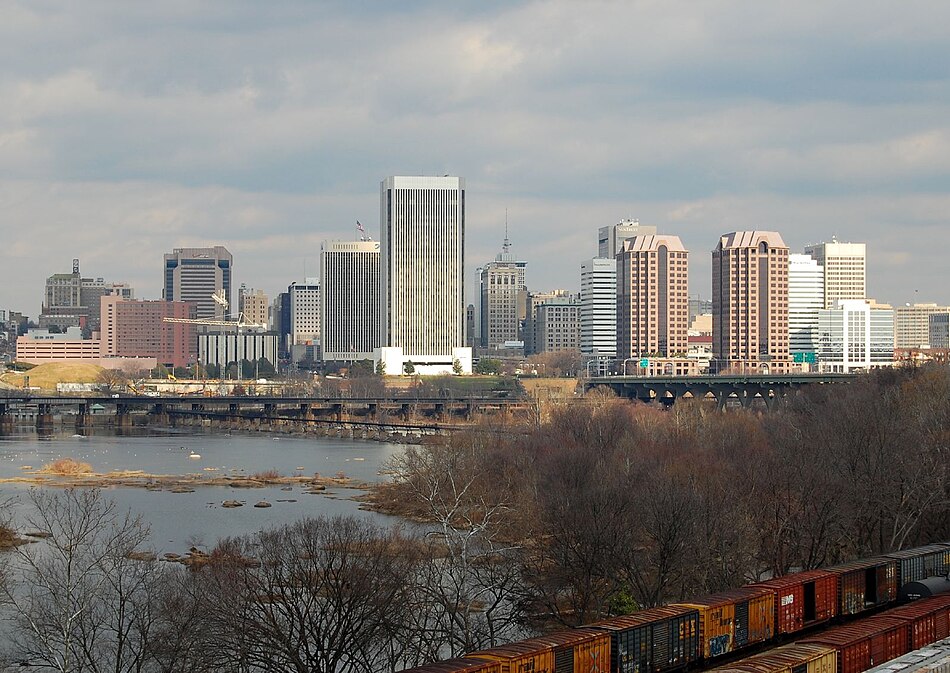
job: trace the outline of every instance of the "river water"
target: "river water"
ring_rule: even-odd
[[[174,475],[199,474],[204,476],[247,475],[274,469],[282,475],[345,475],[359,482],[374,482],[386,478],[380,473],[388,459],[403,448],[396,444],[344,439],[273,437],[266,434],[234,435],[207,432],[189,433],[172,432],[132,435],[97,434],[82,436],[65,433],[42,437],[33,432],[24,431],[0,437],[0,477],[28,476],[27,465],[35,470],[61,457],[89,463],[96,474],[117,470],[141,470],[149,474]],[[348,488],[331,488],[321,494],[306,494],[306,487],[295,485],[288,491],[278,486],[240,490],[226,486],[197,486],[192,494],[150,490],[140,487],[107,487],[104,494],[115,501],[121,510],[141,515],[151,528],[151,547],[159,552],[182,552],[194,545],[209,548],[219,539],[294,521],[305,516],[355,514],[385,525],[396,522],[394,518],[361,510],[353,497],[363,492]],[[9,512],[20,529],[26,532],[31,511],[28,484],[4,483],[0,485],[1,511]],[[232,499],[246,502],[242,508],[222,508],[222,501]],[[261,500],[271,503],[269,508],[252,507]]]

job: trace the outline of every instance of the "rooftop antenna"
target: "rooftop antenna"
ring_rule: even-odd
[[[510,251],[511,244],[508,235],[508,210],[506,207],[505,212],[505,236],[503,244],[503,253],[507,255]]]

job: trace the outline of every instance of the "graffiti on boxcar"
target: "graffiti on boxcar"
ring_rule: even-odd
[[[601,653],[599,649],[590,649],[591,660],[590,665],[589,670],[588,668],[589,673],[601,673],[600,660],[600,655]]]
[[[709,646],[710,656],[713,657],[729,652],[731,649],[730,644],[731,638],[730,634],[723,634],[709,639]]]

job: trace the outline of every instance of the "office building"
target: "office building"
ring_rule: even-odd
[[[217,367],[224,376],[229,365],[233,363],[242,369],[243,362],[258,363],[263,359],[273,367],[277,368],[278,358],[279,334],[255,331],[231,330],[229,331],[207,332],[198,334],[198,362],[204,366],[211,365]]]
[[[324,242],[321,248],[321,276],[320,280],[321,304],[320,332],[322,356],[323,360],[342,361],[372,359],[374,352],[379,346],[379,276],[380,242],[374,241],[334,242]]]
[[[917,303],[912,305],[897,306],[894,310],[895,332],[895,350],[924,350],[934,347],[931,342],[930,315],[950,313],[950,306],[941,306],[934,303]]]
[[[804,253],[812,257],[824,270],[824,309],[835,309],[839,300],[848,299],[862,300],[866,298],[866,243],[841,243],[833,239],[832,242],[809,245],[805,247]]]
[[[820,310],[818,321],[818,368],[822,373],[846,373],[890,366],[894,363],[894,313],[892,309],[877,307],[864,300],[839,300],[837,308]]]
[[[100,330],[100,296],[115,295],[125,299],[130,299],[134,297],[133,289],[127,284],[106,282],[103,278],[83,278],[80,272],[80,259],[73,259],[72,272],[67,274],[53,274],[46,281],[42,311],[38,319],[40,327],[55,327],[64,330],[71,326],[80,326],[86,336]]]
[[[553,291],[543,292],[529,292],[526,304],[526,317],[523,331],[525,348],[525,353],[529,355],[543,351],[543,342],[539,330],[538,313],[539,307],[550,300],[570,298],[570,293],[562,288]],[[577,345],[579,349],[579,340]]]
[[[786,373],[790,368],[788,313],[788,249],[778,232],[762,231],[741,231],[722,235],[712,255],[713,347],[712,370],[716,373]]]
[[[598,258],[613,258],[622,250],[624,242],[637,236],[648,235],[654,235],[658,232],[655,226],[641,225],[638,220],[629,220],[625,219],[614,225],[598,228]]]
[[[102,296],[101,301],[102,328],[101,335],[101,349],[103,357],[155,358],[161,364],[173,368],[191,366],[197,361],[197,344],[194,324],[165,322],[162,318],[194,319],[196,309],[192,303],[183,301],[141,300],[127,300],[117,296]]]
[[[931,349],[950,349],[950,309],[945,311],[928,314],[929,344]]]
[[[580,275],[580,348],[582,355],[598,359],[598,371],[607,371],[609,364],[617,355],[617,261],[613,258],[593,258],[582,263]]]
[[[789,351],[794,361],[814,364],[817,345],[818,311],[824,308],[824,269],[809,255],[789,254],[788,291]]]
[[[496,349],[508,343],[523,341],[523,329],[526,311],[527,291],[525,284],[526,262],[515,260],[511,252],[510,241],[506,235],[501,251],[494,260],[482,267],[479,275],[480,323],[480,347],[487,349]]]
[[[164,255],[164,283],[163,298],[167,301],[186,301],[195,304],[197,317],[202,319],[213,318],[222,319],[233,312],[231,288],[233,265],[232,255],[222,246],[197,248],[175,248],[173,252]],[[228,306],[226,307],[212,299],[212,295],[221,292]]]
[[[380,248],[381,348],[374,360],[382,363],[387,374],[401,374],[409,369],[418,374],[450,373],[459,366],[465,372],[471,372],[471,349],[465,347],[464,267],[465,181],[458,177],[393,176],[382,180],[380,194]]]
[[[580,344],[580,304],[576,298],[566,294],[550,297],[535,306],[534,328],[535,333],[533,354],[537,354],[561,351],[579,350]]]
[[[688,347],[689,309],[688,284],[688,253],[678,236],[667,235],[642,235],[625,241],[616,259],[617,285],[616,313],[617,325],[617,360],[650,356],[666,358],[685,357]]]
[[[261,290],[246,287],[243,283],[238,290],[238,312],[244,316],[244,321],[251,324],[269,326],[269,297]]]
[[[689,299],[689,320],[691,324],[699,315],[712,315],[712,304],[711,300],[703,299],[697,295]]]
[[[31,329],[24,335],[16,338],[16,360],[23,363],[40,364],[47,362],[68,362],[83,361],[98,365],[101,354],[101,342],[97,339],[83,339],[81,326],[71,326],[61,333],[52,333],[47,329]]]
[[[306,360],[311,361],[319,359],[321,304],[319,279],[311,277],[300,283],[294,282],[288,288],[288,350],[292,361],[296,363]]]

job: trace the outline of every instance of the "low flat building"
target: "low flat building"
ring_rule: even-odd
[[[63,333],[51,332],[47,329],[31,329],[26,335],[18,337],[16,341],[16,361],[32,364],[40,364],[48,362],[65,362],[84,361],[97,365],[101,355],[101,341],[97,339],[82,339],[82,329],[77,326],[71,326]]]

